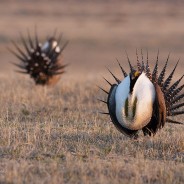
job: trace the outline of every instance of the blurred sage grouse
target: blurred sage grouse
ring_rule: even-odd
[[[62,59],[59,57],[66,46],[67,42],[62,45],[64,46],[60,47],[60,44],[62,36],[61,34],[58,39],[55,38],[55,34],[47,39],[43,44],[39,42],[38,37],[36,31],[35,32],[35,37],[33,40],[30,36],[29,31],[28,32],[28,39],[27,37],[28,42],[26,42],[26,39],[21,35],[20,34],[22,45],[23,43],[24,49],[24,50],[19,47],[18,46],[15,42],[12,42],[15,47],[17,51],[18,52],[12,51],[14,50],[9,49],[21,62],[20,64],[12,63],[15,65],[21,69],[22,70],[16,71],[25,74],[29,74],[31,78],[33,78],[36,84],[43,85],[52,85],[56,83],[60,78],[60,74],[64,74],[64,68],[67,66],[62,64]]]
[[[127,54],[128,64],[130,68],[130,72],[128,75],[122,67],[118,61],[118,63],[124,77],[122,81],[120,80],[108,69],[114,78],[116,82],[115,84],[112,84],[104,78],[108,83],[111,87],[108,92],[101,88],[108,96],[107,101],[99,100],[107,104],[108,112],[102,114],[108,114],[116,128],[122,133],[131,137],[136,138],[139,130],[143,131],[144,135],[155,135],[158,130],[164,127],[166,122],[178,124],[182,124],[184,123],[167,118],[178,115],[184,114],[184,110],[180,110],[184,105],[184,103],[180,102],[184,97],[184,93],[180,93],[184,87],[184,84],[178,87],[183,77],[181,77],[170,85],[175,71],[178,64],[178,61],[174,68],[169,75],[165,78],[166,69],[168,64],[169,56],[168,57],[163,68],[158,75],[158,55],[153,71],[151,71],[148,61],[148,53],[147,55],[146,62],[143,61],[143,55],[140,63],[138,55],[136,51],[137,61],[137,66],[135,67],[132,66],[129,59]]]

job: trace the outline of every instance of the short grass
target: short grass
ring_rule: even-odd
[[[180,184],[184,183],[184,126],[167,124],[155,137],[143,137],[141,133],[139,140],[132,140],[119,133],[110,121],[110,117],[99,114],[98,111],[106,111],[106,106],[95,99],[100,98],[105,98],[105,94],[95,86],[100,85],[107,89],[105,82],[101,79],[101,75],[112,81],[105,68],[107,66],[120,77],[120,72],[115,61],[117,57],[124,67],[128,69],[124,49],[128,52],[133,65],[136,59],[135,48],[143,48],[144,53],[148,48],[151,67],[156,59],[157,48],[160,48],[159,66],[163,66],[169,52],[171,51],[168,72],[180,57],[180,63],[174,78],[178,78],[183,74],[184,58],[184,28],[183,24],[184,14],[182,1],[123,1],[118,0],[100,1],[81,0],[59,1],[32,0],[28,1],[8,1],[1,1],[0,10],[1,19],[0,24],[0,154],[0,183],[8,184],[15,183],[46,183],[50,184],[66,183],[71,184],[75,183],[82,184],[90,183],[103,184],[131,183],[140,184]],[[12,54],[7,51],[7,46],[13,48],[9,40],[14,40],[21,46],[19,32],[25,35],[28,27],[33,37],[36,24],[39,37],[42,41],[48,35],[52,34],[56,27],[59,33],[63,31],[63,37],[70,41],[63,54],[65,63],[71,63],[60,82],[54,87],[48,88],[35,86],[32,80],[28,77],[15,73],[13,67],[8,61],[18,62]],[[179,120],[184,121],[184,117],[180,116]]]
[[[86,77],[86,80],[72,78],[66,79],[66,75],[55,88],[36,87],[29,79],[17,74],[15,78],[0,77],[0,101],[1,105],[0,114],[0,179],[1,183],[104,183],[180,183],[184,182],[183,170],[184,170],[184,141],[183,127],[179,125],[167,125],[154,137],[143,137],[141,133],[139,140],[132,140],[119,133],[110,122],[109,117],[98,114],[98,110],[106,110],[105,106],[97,101],[96,97],[105,97],[94,84],[94,81],[99,83],[96,78]]]

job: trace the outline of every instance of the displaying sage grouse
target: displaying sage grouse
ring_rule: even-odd
[[[148,61],[148,53],[147,56],[147,62],[143,61],[143,55],[140,63],[138,55],[136,51],[137,61],[137,66],[135,67],[132,66],[129,59],[127,54],[128,63],[130,68],[130,72],[128,75],[122,67],[118,61],[118,63],[121,70],[125,78],[121,81],[109,70],[116,82],[115,84],[112,84],[104,78],[108,83],[111,87],[109,92],[101,88],[105,92],[108,94],[107,101],[99,100],[107,104],[108,112],[102,114],[108,114],[116,128],[122,133],[131,137],[137,138],[139,129],[143,131],[144,135],[155,135],[159,129],[163,128],[166,122],[178,124],[184,124],[181,122],[175,121],[167,117],[169,117],[184,114],[184,110],[180,110],[184,105],[184,103],[180,102],[184,97],[184,93],[180,93],[184,87],[184,84],[178,87],[183,77],[182,76],[176,81],[170,85],[175,71],[178,64],[178,61],[170,74],[165,78],[166,69],[168,64],[169,56],[166,61],[164,66],[159,75],[158,74],[158,54],[157,57],[156,63],[152,72],[151,71]]]
[[[35,37],[33,40],[30,36],[29,31],[28,32],[28,39],[27,37],[28,42],[26,42],[25,38],[21,35],[20,34],[22,45],[23,43],[24,49],[24,50],[19,47],[18,46],[15,42],[12,42],[15,47],[17,51],[18,52],[16,52],[11,49],[9,49],[21,62],[20,64],[12,63],[15,65],[21,69],[22,70],[16,71],[21,73],[28,74],[33,78],[36,84],[43,85],[52,85],[56,83],[60,78],[60,74],[64,74],[64,68],[67,66],[62,64],[62,59],[59,57],[66,46],[67,42],[62,45],[64,46],[60,47],[60,44],[62,36],[61,34],[58,39],[55,38],[55,34],[47,39],[43,44],[39,42],[38,37],[36,31],[35,32]]]

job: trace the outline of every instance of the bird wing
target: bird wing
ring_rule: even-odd
[[[142,129],[145,136],[146,135],[154,135],[158,130],[158,129],[162,128],[165,124],[166,120],[166,108],[164,96],[162,91],[159,85],[158,84],[154,84],[155,90],[156,92],[155,101],[153,105],[153,110],[152,117],[149,123]]]

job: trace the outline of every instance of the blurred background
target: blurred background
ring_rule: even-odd
[[[127,64],[125,52],[126,49],[134,65],[136,60],[135,50],[142,48],[146,57],[146,49],[148,49],[151,66],[155,62],[158,48],[160,51],[160,60],[161,66],[166,59],[169,52],[171,52],[171,67],[180,58],[180,64],[179,73],[183,72],[184,60],[184,4],[182,1],[170,0],[161,1],[149,0],[144,1],[106,0],[99,1],[95,0],[56,0],[52,1],[46,0],[21,0],[17,1],[13,0],[0,0],[0,51],[1,65],[0,70],[2,74],[14,75],[13,69],[16,68],[10,64],[10,61],[17,62],[19,61],[7,50],[7,46],[13,48],[11,40],[15,41],[22,47],[19,34],[20,32],[26,36],[28,28],[34,37],[34,28],[36,24],[40,40],[44,40],[47,35],[52,35],[56,28],[58,31],[58,35],[61,31],[65,40],[70,40],[69,44],[63,53],[65,63],[71,63],[67,70],[68,76],[84,75],[97,76],[106,72],[105,66],[115,69],[118,69],[116,62],[117,57],[125,68]]]

